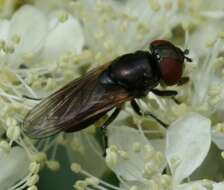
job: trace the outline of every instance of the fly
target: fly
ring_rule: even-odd
[[[142,115],[141,110],[135,99],[144,97],[150,92],[160,96],[169,96],[174,97],[178,91],[168,90],[159,90],[155,88],[162,83],[168,86],[180,84],[187,81],[187,78],[182,76],[184,68],[184,61],[192,62],[192,60],[185,56],[188,54],[188,50],[183,51],[168,41],[162,40],[156,40],[150,43],[150,51],[140,51],[123,55],[113,60],[107,64],[100,66],[95,69],[90,71],[84,76],[74,80],[69,83],[37,104],[26,116],[23,123],[23,128],[26,134],[33,138],[42,138],[50,136],[62,131],[67,132],[75,132],[83,129],[94,123],[109,111],[114,109],[114,112],[110,115],[101,128],[105,135],[105,128],[120,114],[122,103],[130,101],[133,109],[138,115]],[[166,124],[150,113],[148,114],[166,128]],[[107,138],[104,134],[104,146],[107,147]]]

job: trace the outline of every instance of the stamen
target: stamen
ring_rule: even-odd
[[[97,179],[99,182],[101,184],[112,189],[117,190],[123,190],[121,188],[117,187],[102,180],[98,178],[97,178],[91,174],[81,168],[80,174],[81,173],[86,176],[89,177]]]

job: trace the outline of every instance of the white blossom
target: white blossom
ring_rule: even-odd
[[[20,190],[24,189],[37,190],[39,179],[43,177],[39,172],[44,166],[52,172],[59,172],[65,166],[57,158],[58,149],[62,148],[67,154],[63,155],[71,164],[71,171],[77,176],[83,176],[80,180],[74,179],[73,188],[80,190],[86,189],[143,190],[218,190],[224,189],[222,166],[224,152],[224,86],[223,67],[224,61],[223,0],[212,1],[148,0],[137,1],[133,0],[84,0],[80,1],[66,0],[35,0],[31,1],[7,0],[0,0],[0,144],[0,190]],[[94,123],[88,128],[80,132],[68,134],[61,133],[54,137],[40,140],[31,139],[22,132],[22,123],[25,116],[38,102],[23,97],[43,98],[54,92],[68,82],[83,75],[89,70],[110,61],[120,55],[138,50],[148,50],[150,42],[156,39],[167,39],[182,49],[188,48],[193,62],[185,64],[184,76],[189,76],[189,82],[181,86],[173,86],[166,89],[179,91],[176,98],[179,103],[170,98],[159,97],[152,94],[138,101],[143,112],[151,112],[170,126],[166,129],[147,116],[140,117],[133,112],[130,106],[126,104],[117,118],[107,129],[109,146],[106,151],[106,157],[103,157],[103,150],[100,127],[105,120],[106,116]],[[112,173],[108,180],[104,180],[107,176]],[[160,84],[157,88],[164,89]]]

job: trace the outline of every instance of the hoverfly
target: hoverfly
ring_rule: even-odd
[[[170,90],[159,90],[154,88],[159,84],[163,83],[168,86],[177,84],[187,78],[182,77],[184,66],[184,60],[191,62],[192,60],[185,56],[188,54],[188,50],[183,51],[168,41],[164,40],[156,40],[150,43],[150,51],[140,51],[123,55],[113,60],[107,64],[100,66],[95,69],[90,71],[84,76],[72,81],[51,95],[44,99],[31,110],[26,116],[23,123],[23,128],[26,134],[33,138],[42,138],[50,136],[62,131],[67,132],[73,132],[81,130],[87,127],[95,122],[113,108],[114,112],[107,119],[102,127],[104,129],[117,117],[121,109],[121,105],[126,101],[130,101],[133,108],[137,114],[142,115],[140,108],[135,100],[145,96],[150,92],[160,96],[175,96],[178,92]],[[149,114],[161,124],[167,125],[153,115]],[[103,141],[106,142],[106,135]]]

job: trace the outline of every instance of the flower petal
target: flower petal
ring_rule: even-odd
[[[208,52],[211,51],[207,46],[208,43],[213,41],[215,40],[217,35],[219,31],[218,26],[218,24],[213,22],[211,22],[208,24],[212,27],[207,28],[208,23],[204,23],[200,25],[199,26],[191,35],[191,36],[189,39],[188,47],[189,47],[191,51],[195,53],[197,56],[198,57],[202,57],[210,53]],[[207,32],[203,32],[206,30],[207,30]],[[209,34],[213,34],[214,35],[209,35]],[[199,42],[201,43],[198,43]]]
[[[203,185],[203,181],[196,181],[194,182],[186,183],[179,185],[178,186],[176,189],[177,190],[191,190],[195,189],[200,190],[209,190],[206,188],[207,187]]]
[[[81,26],[77,19],[71,15],[68,14],[68,18],[69,19],[64,22],[59,22],[57,17],[53,16],[49,23],[50,27],[51,27],[45,43],[43,53],[43,57],[48,60],[55,60],[60,57],[63,53],[72,52],[80,53],[84,45],[84,37],[82,31]]]
[[[102,150],[98,142],[94,136],[85,132],[79,132],[81,133],[76,133],[67,135],[67,139],[70,139],[70,146],[67,146],[67,152],[69,159],[71,163],[76,162],[80,164],[84,170],[88,171],[95,176],[98,177],[102,176],[104,172],[108,169],[105,163],[103,156]]]
[[[121,176],[125,179],[134,181],[135,180],[139,181],[143,181],[145,176],[144,172],[146,171],[146,165],[157,169],[153,170],[154,174],[160,173],[164,164],[154,160],[154,156],[159,152],[156,152],[150,143],[143,134],[139,131],[129,127],[120,126],[112,127],[112,126],[108,128],[109,146],[116,146],[118,151],[115,151],[116,157],[116,161],[114,165],[108,165],[116,174]],[[122,157],[119,151],[127,153],[127,158]],[[151,158],[147,159],[147,146],[150,151],[150,157]]]
[[[9,30],[10,28],[10,24],[8,20],[0,20],[0,40],[6,40],[8,37]]]
[[[221,149],[224,150],[224,133],[218,132],[215,130],[213,130],[212,133],[212,139],[215,144]]]
[[[10,22],[7,20],[0,20],[0,41],[4,40],[5,41],[7,40],[10,28]],[[1,51],[0,52],[0,56],[4,55],[6,54]],[[2,58],[1,59],[3,62]]]
[[[182,180],[190,175],[195,169],[199,167],[202,162],[205,158],[209,150],[211,141],[210,128],[210,120],[196,113],[190,113],[185,116],[174,122],[168,130],[167,133],[167,141],[166,154],[168,162],[174,177],[174,181],[178,183],[182,181]]]
[[[13,15],[11,22],[11,28],[9,38],[9,42],[14,35],[18,35],[20,38],[20,42],[15,47],[15,51],[11,59],[12,59],[13,63],[18,62],[20,62],[22,58],[25,54],[33,54],[38,52],[42,46],[45,39],[46,34],[47,30],[47,24],[45,16],[39,10],[32,6],[27,5],[22,7]]]
[[[200,14],[205,17],[216,19],[223,19],[224,17],[224,12],[222,11],[218,11],[220,10],[216,11],[201,11]]]
[[[23,178],[29,172],[28,170],[30,161],[25,151],[25,150],[20,147],[17,146],[12,148],[9,153],[0,152],[0,166],[1,170],[0,175],[0,179],[1,189],[7,189],[19,180]]]
[[[213,186],[213,190],[223,190],[224,188],[224,182],[219,182],[221,183],[214,183]]]
[[[178,16],[175,15],[175,9],[165,10],[162,8],[164,5],[164,1],[158,2],[154,0],[152,4],[147,0],[137,1],[131,0],[117,3],[113,3],[113,1],[106,1],[86,0],[80,1],[83,12],[88,13],[84,15],[80,13],[80,19],[84,19],[83,25],[86,41],[89,47],[92,51],[97,53],[100,52],[105,54],[104,57],[108,55],[107,59],[112,58],[115,56],[120,55],[121,51],[123,52],[131,52],[144,47],[148,47],[150,41],[157,38],[165,38],[166,34],[170,33],[171,29],[177,25]],[[104,43],[99,43],[100,40]],[[163,26],[162,28],[157,26]]]

